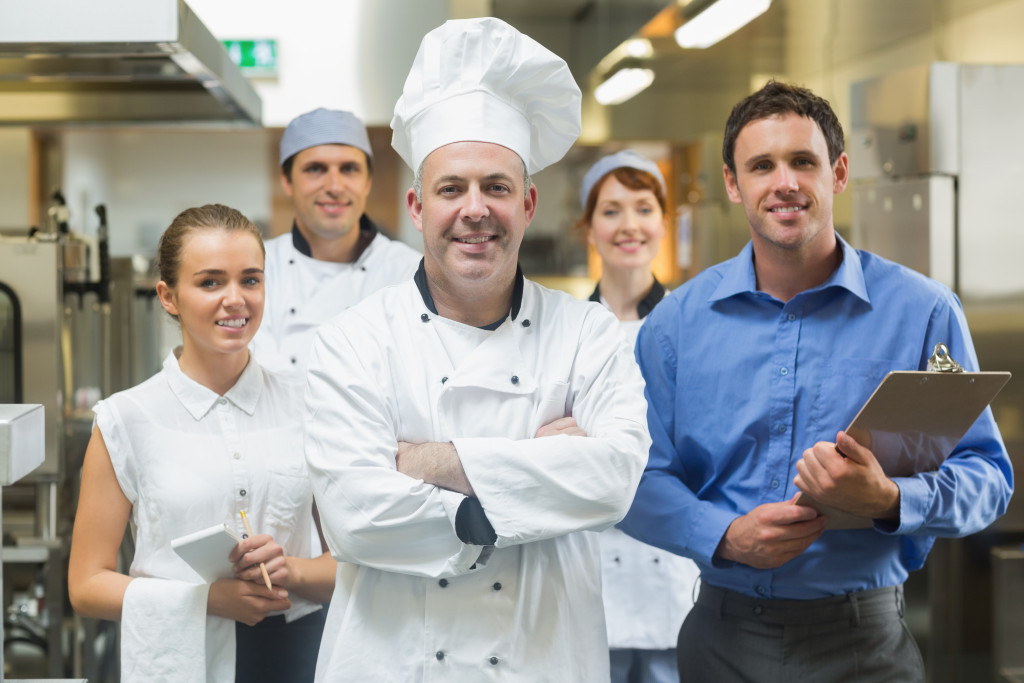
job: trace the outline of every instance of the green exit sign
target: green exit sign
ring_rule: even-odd
[[[256,40],[226,40],[222,41],[232,61],[247,75],[276,75],[277,67],[277,41],[272,39],[258,39]]]

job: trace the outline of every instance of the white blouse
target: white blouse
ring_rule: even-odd
[[[235,385],[222,397],[186,376],[179,367],[175,350],[164,360],[163,371],[138,386],[116,394],[95,405],[96,423],[105,441],[119,485],[132,506],[131,523],[136,549],[128,574],[136,578],[160,579],[199,585],[203,580],[172,549],[170,540],[223,522],[229,524],[241,536],[246,532],[239,512],[245,510],[254,532],[270,534],[287,555],[307,557],[312,546],[312,491],[303,454],[302,415],[302,387],[250,361]],[[233,622],[208,615],[206,624],[221,633],[220,646],[231,644],[230,653],[206,651],[212,660],[229,656],[233,671]],[[134,591],[126,595],[121,633],[138,631],[130,622],[133,613],[152,612],[152,605],[141,612],[128,601],[142,592],[147,602],[159,597],[161,590],[140,590]],[[319,605],[292,594],[286,620],[291,621],[320,609]],[[151,656],[152,652],[122,653],[122,661]],[[189,593],[205,607],[206,590]],[[166,585],[167,594],[188,590],[184,586]],[[184,653],[179,656],[200,658],[202,653]],[[213,642],[208,631],[207,646]],[[214,662],[206,661],[208,672]]]

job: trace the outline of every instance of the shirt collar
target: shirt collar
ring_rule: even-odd
[[[220,396],[215,392],[192,379],[181,370],[178,360],[181,350],[180,346],[170,352],[162,365],[172,393],[196,420],[200,420],[215,406]],[[224,398],[249,415],[253,415],[262,390],[263,380],[261,368],[250,353],[250,359],[235,385],[224,394]]]
[[[653,285],[645,296],[637,303],[637,313],[639,319],[643,319],[653,310],[654,306],[664,298],[666,291],[663,285],[654,277]],[[601,303],[600,282],[598,282],[593,292],[589,297],[589,301]]]
[[[756,279],[753,263],[753,251],[752,242],[748,242],[737,257],[723,264],[721,279],[708,301],[719,301],[740,294],[757,292]],[[842,252],[842,260],[838,268],[821,284],[803,293],[818,291],[833,287],[842,287],[865,302],[870,303],[859,254],[836,232],[836,238]]]
[[[360,242],[364,242],[368,246],[376,237],[378,230],[374,223],[364,213],[359,220]],[[307,257],[312,258],[311,247],[306,239],[297,226],[297,222],[293,220],[293,226],[291,232],[293,246],[298,252]]]
[[[425,270],[425,259],[421,259],[420,264],[414,276],[414,280],[423,301],[429,312],[439,315],[434,301],[430,293]],[[511,319],[515,320],[521,308],[524,290],[524,277],[521,267],[517,263],[517,267],[511,305]],[[506,316],[497,321],[481,327],[481,329],[494,330],[510,316]]]

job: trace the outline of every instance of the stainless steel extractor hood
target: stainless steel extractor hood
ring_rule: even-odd
[[[67,0],[13,0],[0,3],[0,125],[112,124],[117,123],[226,123],[257,126],[261,124],[261,103],[258,95],[229,57],[225,49],[182,0],[93,0],[84,3]]]

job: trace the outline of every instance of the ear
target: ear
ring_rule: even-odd
[[[735,175],[731,170],[727,164],[723,164],[723,176],[728,196],[731,202],[735,204],[742,204],[742,199]]]
[[[526,224],[528,227],[534,216],[536,211],[538,199],[538,193],[536,187],[532,182],[530,188],[527,192],[524,201],[524,207],[526,218]]]
[[[283,190],[287,197],[292,198],[293,194],[293,188],[291,182],[286,175],[282,171],[280,178],[281,185]]]
[[[849,179],[849,161],[847,153],[842,152],[833,167],[834,183],[834,194],[840,194],[845,188]]]
[[[157,283],[156,289],[158,297],[163,308],[170,314],[174,316],[178,316],[178,309],[176,303],[176,297],[173,290],[162,280]]]
[[[422,215],[422,203],[417,200],[415,190],[411,188],[407,191],[406,200],[406,207],[411,219],[418,231],[423,232]]]

